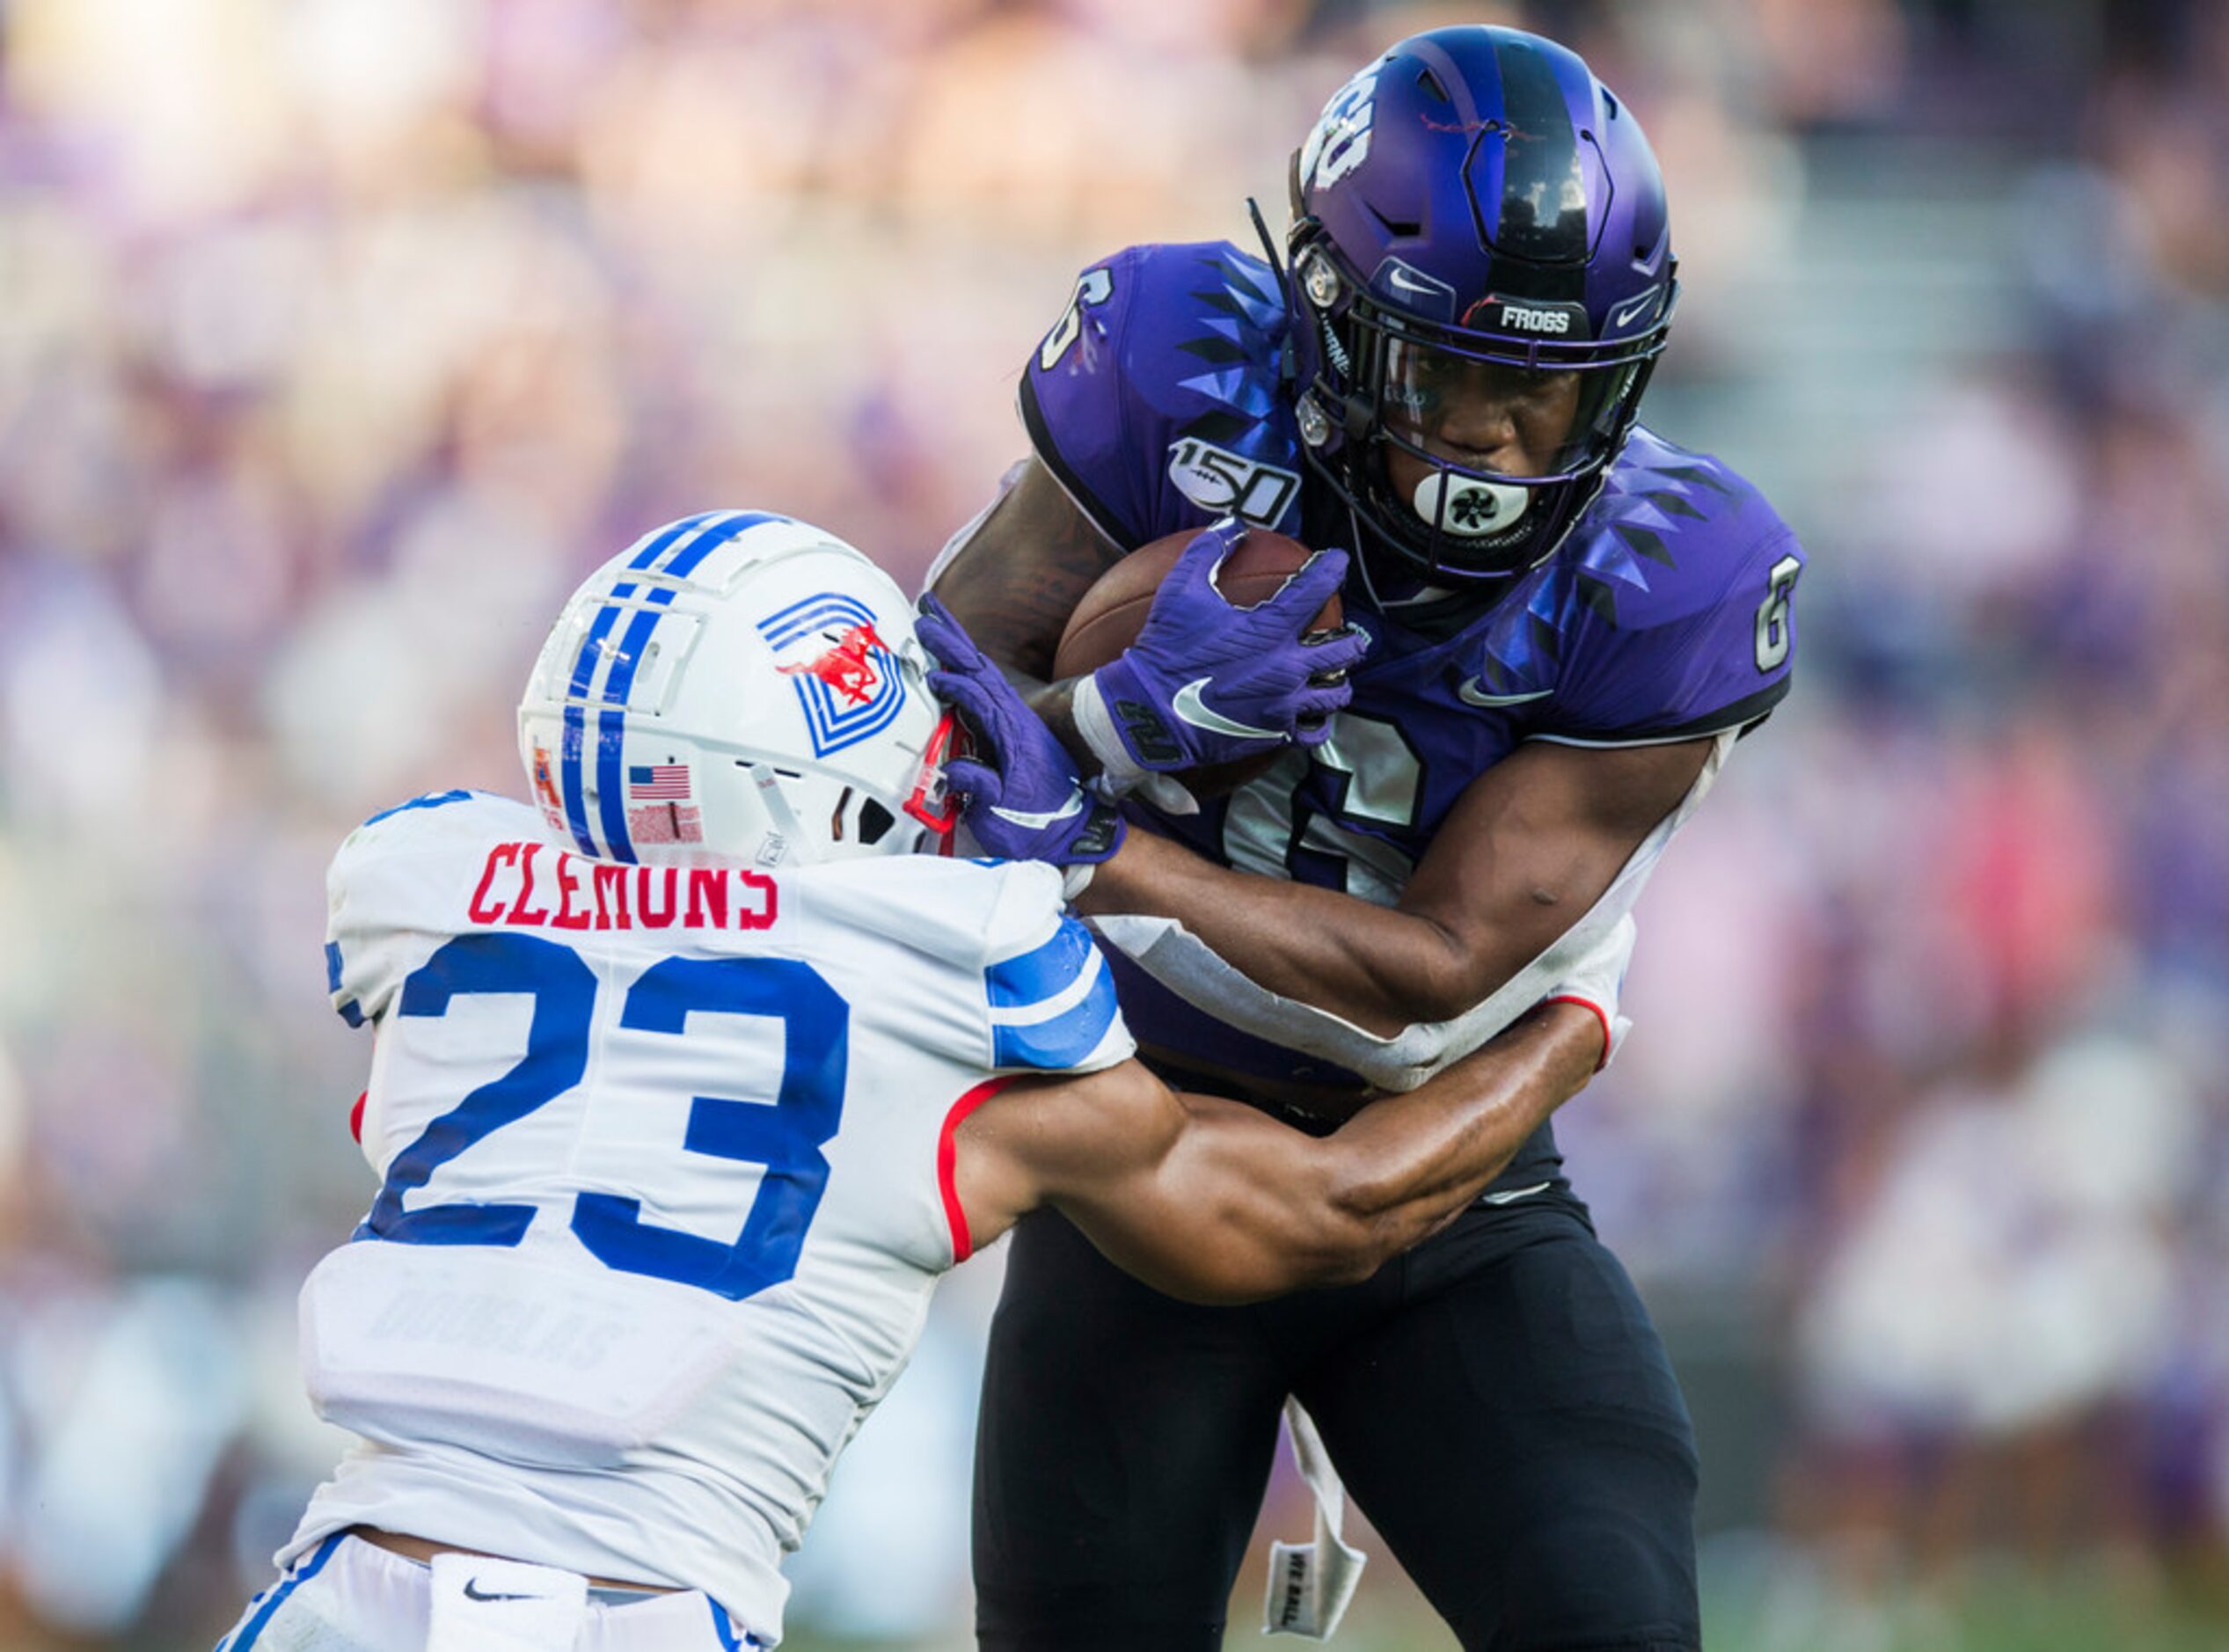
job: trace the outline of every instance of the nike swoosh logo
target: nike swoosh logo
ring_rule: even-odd
[[[1435,295],[1440,290],[1435,286],[1412,279],[1407,271],[1397,266],[1388,273],[1387,278],[1390,284],[1399,289],[1425,295]]]
[[[465,1597],[471,1600],[485,1602],[522,1600],[537,1598],[537,1597],[522,1594],[486,1592],[478,1590],[476,1578],[467,1581],[462,1591]]]
[[[1546,1181],[1527,1187],[1506,1191],[1487,1193],[1480,1195],[1480,1202],[1498,1206],[1502,1206],[1547,1190],[1552,1184]]]
[[[1070,818],[1082,812],[1085,803],[1079,788],[1071,790],[1070,796],[1057,810],[1041,813],[1012,810],[993,806],[990,813],[1026,830],[1041,830],[1060,820]]]
[[[1546,698],[1554,692],[1549,689],[1509,695],[1495,695],[1487,693],[1469,680],[1458,684],[1457,694],[1465,704],[1486,708],[1503,707],[1524,704]]]
[[[1612,313],[1609,322],[1609,330],[1613,331],[1626,325],[1644,310],[1656,302],[1661,289],[1657,288],[1652,288],[1640,297],[1619,308]]]
[[[1179,720],[1206,731],[1231,737],[1282,741],[1284,736],[1283,730],[1257,727],[1224,717],[1206,705],[1202,692],[1213,678],[1205,676],[1182,686],[1173,698],[1172,707]]]

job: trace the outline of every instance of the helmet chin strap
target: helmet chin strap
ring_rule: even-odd
[[[1371,567],[1373,558],[1365,554],[1364,528],[1360,513],[1351,498],[1346,502],[1352,549],[1349,560],[1349,578],[1358,577],[1364,594],[1370,606],[1382,613],[1385,610],[1386,603],[1378,592]]]
[[[820,860],[812,838],[807,834],[791,806],[778,773],[771,764],[753,764],[752,778],[759,793],[761,802],[783,844],[776,863],[809,863]]]
[[[1504,534],[1522,519],[1531,504],[1531,490],[1513,485],[1489,483],[1434,469],[1415,486],[1411,506],[1419,519],[1439,533],[1460,540],[1480,539]]]

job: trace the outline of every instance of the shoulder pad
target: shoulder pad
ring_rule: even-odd
[[[406,972],[404,962],[414,942],[449,929],[444,912],[464,868],[477,866],[492,844],[515,839],[539,840],[545,835],[540,816],[528,804],[493,794],[459,789],[420,797],[371,815],[345,839],[328,869],[327,986],[336,1009],[352,1026],[381,1013]]]
[[[1753,486],[1714,458],[1677,447],[1639,429],[1558,561],[1571,581],[1560,593],[1560,662],[1553,713],[1540,731],[1547,737],[1610,742],[1690,737],[1747,726],[1763,717],[1787,690],[1794,652],[1793,593],[1806,559],[1792,531]]]
[[[1088,932],[1063,909],[1061,873],[1040,862],[896,857],[810,868],[814,897],[830,921],[873,934],[947,965],[961,976],[975,1009],[973,1056],[1003,1071],[1093,1071],[1124,1060],[1136,1048],[1117,1008],[1114,982]]]
[[[1742,565],[1767,541],[1789,536],[1787,526],[1756,486],[1714,457],[1682,449],[1643,428],[1636,430],[1611,469],[1601,493],[1582,517],[1559,560],[1574,565],[1582,600],[1599,616],[1625,630],[1643,630],[1688,619],[1718,605],[1742,574]]]
[[[1298,532],[1301,460],[1289,398],[1280,379],[1287,317],[1275,277],[1266,264],[1223,242],[1134,246],[1083,271],[1063,314],[1026,368],[1020,388],[1021,412],[1036,452],[1081,508],[1114,543],[1129,548],[1231,514],[1290,535]]]
[[[1134,1052],[1134,1043],[1120,1014],[1114,977],[1088,929],[1058,906],[1059,874],[1048,866],[1052,879],[1050,908],[1034,890],[998,916],[983,975],[993,1038],[993,1065],[999,1070],[1094,1071],[1114,1064]]]

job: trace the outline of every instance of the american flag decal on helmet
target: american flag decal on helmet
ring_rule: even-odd
[[[630,801],[685,800],[691,797],[691,778],[688,765],[681,764],[663,764],[650,765],[631,765],[628,769],[628,794]]]
[[[895,659],[876,633],[872,611],[856,599],[832,593],[808,598],[760,622],[758,629],[777,654],[798,652],[803,655],[777,668],[791,679],[798,695],[816,757],[823,757],[878,734],[894,721],[904,702],[905,691]]]

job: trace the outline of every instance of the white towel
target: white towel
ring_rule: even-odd
[[[1358,1585],[1367,1556],[1344,1542],[1342,1533],[1344,1488],[1311,1418],[1297,1399],[1287,1398],[1285,1410],[1293,1457],[1315,1501],[1313,1539],[1294,1545],[1273,1540],[1265,1608],[1264,1634],[1290,1634],[1324,1641],[1333,1636]]]

